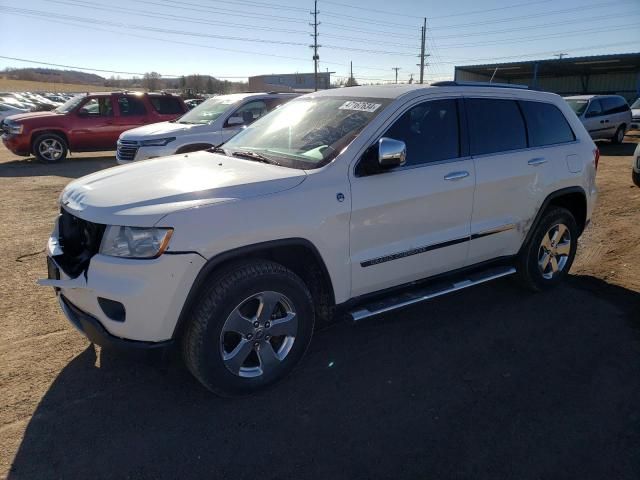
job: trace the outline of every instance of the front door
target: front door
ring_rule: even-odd
[[[103,96],[101,97],[89,97],[73,114],[74,118],[70,134],[71,149],[78,151],[116,150],[116,143],[119,133],[119,128],[115,121],[114,111],[111,96]]]
[[[473,162],[467,155],[460,137],[458,99],[441,99],[421,102],[408,107],[381,136],[404,141],[407,148],[407,161],[405,166],[386,171],[376,171],[377,159],[377,142],[364,154],[351,179],[352,211],[350,229],[350,253],[352,268],[352,296],[357,296],[431,276],[466,265],[475,180]],[[373,168],[359,168],[369,162]]]
[[[595,139],[609,138],[611,135],[610,131],[612,127],[610,124],[609,120],[604,114],[602,105],[600,99],[592,99],[585,113],[584,120],[584,125],[592,138]]]

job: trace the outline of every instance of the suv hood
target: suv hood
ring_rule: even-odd
[[[121,134],[120,139],[127,140],[142,140],[159,138],[163,138],[170,134],[174,135],[189,131],[194,133],[198,131],[210,131],[210,124],[183,124],[175,122],[160,122],[157,123],[146,125],[129,130],[126,131]]]
[[[204,152],[177,155],[139,162],[107,169],[81,178],[70,183],[61,193],[60,202],[66,210],[81,218],[95,223],[146,227],[155,225],[164,215],[185,209],[222,202],[226,202],[271,194],[293,188],[301,183],[307,177],[304,171]]]
[[[37,119],[47,117],[56,117],[61,116],[64,114],[59,114],[52,111],[39,111],[37,112],[21,113],[19,114],[11,115],[10,120],[13,121],[23,121],[33,119]]]

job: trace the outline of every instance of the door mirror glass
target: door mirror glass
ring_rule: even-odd
[[[237,126],[242,125],[245,123],[243,118],[239,116],[231,116],[227,121],[227,126],[231,127],[232,126]]]
[[[405,142],[386,137],[382,137],[378,143],[378,162],[381,167],[387,169],[404,165],[406,161],[406,146]]]

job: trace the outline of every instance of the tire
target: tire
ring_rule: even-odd
[[[296,274],[279,264],[264,259],[237,264],[226,269],[211,280],[198,297],[191,312],[191,318],[182,338],[182,353],[187,368],[207,389],[221,396],[232,397],[251,394],[286,377],[303,357],[312,337],[315,317],[313,301],[308,288]],[[262,308],[265,304],[275,306],[262,313]]]
[[[34,140],[32,149],[34,154],[38,160],[44,163],[56,163],[66,159],[68,152],[68,147],[65,139],[59,135],[50,133],[46,133],[39,136]]]
[[[640,172],[636,172],[635,170],[632,170],[632,179],[635,185],[639,187],[640,187]]]
[[[527,243],[518,255],[517,266],[518,275],[524,286],[534,291],[541,291],[555,287],[565,278],[574,260],[577,248],[578,228],[574,217],[570,211],[564,208],[556,207],[550,207],[544,214]]]
[[[620,144],[623,142],[625,134],[625,129],[624,125],[621,125],[616,131],[614,135],[611,140],[612,144]]]

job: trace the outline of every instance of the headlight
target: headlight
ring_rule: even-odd
[[[161,255],[167,249],[173,230],[170,228],[148,228],[117,226],[108,226],[104,233],[100,248],[100,253],[106,255],[117,257],[134,258],[155,258]]]
[[[140,141],[140,145],[143,146],[164,146],[173,141],[177,138],[175,137],[170,137],[168,138],[163,138],[159,139],[147,140]]]
[[[13,134],[21,134],[23,131],[24,125],[22,124],[5,122],[8,128],[8,133]]]

